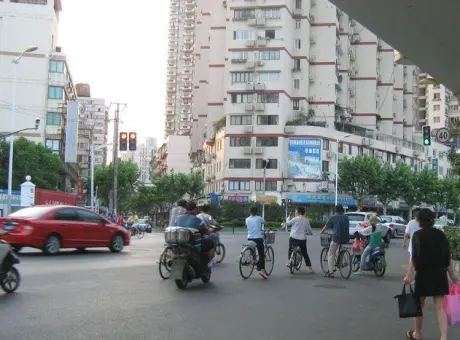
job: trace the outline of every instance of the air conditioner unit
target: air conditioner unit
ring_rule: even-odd
[[[308,96],[308,101],[313,101],[314,100],[314,96]]]
[[[395,95],[393,95],[393,100],[397,100],[397,96]]]
[[[399,146],[395,146],[395,152],[398,153],[401,151],[401,147]]]
[[[248,82],[246,85],[246,90],[254,90],[254,83]]]
[[[316,40],[315,36],[310,36],[310,44],[312,45],[316,44]]]
[[[310,22],[314,22],[315,20],[315,16],[312,14],[309,15]]]
[[[312,75],[310,75],[309,78],[309,83],[311,84],[315,82],[315,77]]]
[[[256,26],[257,24],[257,20],[254,18],[249,19],[247,21],[247,25],[250,26]]]
[[[352,19],[351,21],[350,19],[350,26],[352,27],[356,26],[356,21]]]
[[[252,153],[252,148],[250,147],[244,147],[243,150],[243,154],[246,155],[251,155]]]
[[[255,67],[255,62],[253,61],[248,61],[247,63],[246,61],[245,67],[248,69],[254,69]]]
[[[355,91],[351,88],[349,88],[349,93],[351,97],[354,97],[355,95]]]
[[[257,147],[255,148],[254,149],[254,154],[258,155],[263,154],[263,148],[261,147]]]
[[[264,18],[258,18],[257,21],[257,26],[262,26],[266,25],[266,19]]]
[[[257,42],[257,46],[261,47],[266,46],[267,42],[267,40],[265,39],[258,39]]]
[[[285,126],[284,128],[284,132],[287,134],[294,134],[295,132],[295,126]]]
[[[248,103],[246,104],[245,105],[245,111],[253,111],[254,109],[254,105],[252,103]]]
[[[420,151],[416,150],[415,151],[414,149],[413,154],[415,157],[419,157],[421,155]]]
[[[223,4],[222,2],[224,8],[227,8],[227,1],[225,0],[223,0]]]
[[[254,47],[256,42],[254,41],[256,40],[246,40],[245,43],[246,46],[249,47]]]
[[[244,130],[243,128],[244,133],[252,133],[253,131],[253,127],[251,126],[244,126]]]
[[[259,83],[261,82],[255,84],[255,89],[258,90],[264,90],[266,86],[265,87],[265,83]]]
[[[262,67],[260,66],[264,66],[264,61],[259,60],[258,62],[257,60],[257,66]]]
[[[310,61],[314,61],[313,62],[316,60],[316,54],[315,56],[314,54],[310,56]]]
[[[330,159],[333,157],[333,153],[330,151],[329,150],[326,154],[326,156],[329,160]]]
[[[265,104],[263,103],[256,103],[255,108],[256,111],[264,111],[265,109]]]
[[[362,141],[362,145],[368,146],[371,145],[370,140],[366,138],[363,138]]]

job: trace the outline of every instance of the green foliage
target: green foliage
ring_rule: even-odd
[[[382,175],[381,164],[377,159],[365,156],[359,156],[357,157],[344,159],[339,165],[339,187],[341,191],[350,193],[358,202],[359,209],[362,207],[363,198],[366,196],[371,195],[376,193],[382,184]]]
[[[460,261],[460,231],[457,229],[445,229],[445,234],[448,240],[451,254],[451,257],[453,260]]]
[[[130,202],[138,186],[138,180],[140,176],[140,172],[136,164],[130,161],[120,161],[118,165],[118,180],[117,184],[118,188],[117,192],[118,204],[118,211],[122,212],[128,210],[130,206]],[[113,164],[111,163],[108,165],[97,166],[94,171],[94,180],[95,184],[98,188],[98,196],[101,200],[103,205],[108,206],[110,192],[113,186]]]
[[[20,190],[20,185],[24,182],[27,175],[32,176],[32,181],[38,188],[42,188],[52,190],[62,186],[65,178],[65,174],[62,161],[59,155],[55,154],[42,144],[29,141],[22,137],[14,140],[13,167],[13,190]],[[8,176],[9,142],[2,141],[0,144],[0,188],[7,188]]]
[[[222,117],[213,123],[214,131],[216,134],[225,128],[226,124],[226,116],[222,116]]]

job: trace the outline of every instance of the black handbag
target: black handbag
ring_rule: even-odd
[[[415,294],[411,285],[409,285],[410,289],[409,293],[406,292],[406,285],[403,286],[402,294],[396,296],[393,298],[398,299],[399,317],[402,318],[420,317],[423,316],[420,298]]]

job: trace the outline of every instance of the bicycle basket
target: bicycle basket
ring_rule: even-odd
[[[324,247],[329,247],[331,243],[332,239],[332,235],[320,235],[321,246]]]
[[[264,231],[264,238],[266,243],[269,244],[274,244],[275,242],[275,231]]]

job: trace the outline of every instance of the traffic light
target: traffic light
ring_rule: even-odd
[[[129,150],[132,151],[136,151],[137,147],[137,133],[135,132],[130,132],[129,135]]]
[[[422,131],[423,145],[426,146],[430,146],[431,144],[431,127],[428,125],[426,125],[422,127]]]
[[[119,138],[119,150],[122,151],[127,151],[127,144],[128,134],[125,132],[121,132]]]

